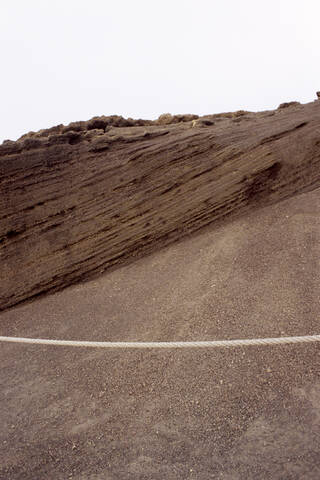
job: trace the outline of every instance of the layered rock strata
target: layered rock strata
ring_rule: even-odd
[[[67,126],[60,125],[47,130],[31,132],[15,142],[5,141],[0,147],[0,309],[4,309],[43,293],[56,290],[98,274],[106,269],[158,248],[195,231],[208,224],[288,197],[320,186],[320,101],[304,105],[293,102],[283,104],[276,110],[257,113],[243,111],[198,117],[194,115],[161,115],[157,121],[124,119],[118,116],[94,118],[87,122],[75,122]]]

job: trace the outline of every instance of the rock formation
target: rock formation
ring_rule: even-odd
[[[210,223],[262,206],[273,203],[297,193],[317,188],[320,184],[320,101],[304,105],[295,102],[283,103],[277,110],[255,113],[243,111],[198,117],[194,115],[161,115],[157,121],[124,119],[118,116],[94,118],[87,122],[76,122],[26,134],[16,142],[6,141],[0,147],[0,310],[49,291],[53,291],[98,274],[106,269],[170,243]]]

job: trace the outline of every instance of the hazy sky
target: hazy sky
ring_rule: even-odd
[[[297,100],[305,103],[316,99],[315,92],[320,89],[320,0],[314,0],[90,0],[12,0],[0,2],[0,43],[1,53],[0,102],[1,108],[0,139],[14,139],[26,132],[78,120],[86,120],[96,115],[120,114],[126,117],[153,118],[164,112],[206,114],[240,109],[257,110],[276,108],[283,101]]]

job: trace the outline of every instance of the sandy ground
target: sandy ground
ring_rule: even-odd
[[[0,343],[0,479],[74,479],[78,480],[209,479],[239,480],[246,479],[320,479],[320,357],[318,344],[259,347],[216,350],[127,351],[10,344]],[[200,233],[92,281],[7,311],[0,314],[0,335],[63,339],[133,341],[207,340],[319,334],[320,259],[320,194],[318,190],[261,210],[216,228],[208,227]]]

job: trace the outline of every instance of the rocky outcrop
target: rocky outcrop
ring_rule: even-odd
[[[124,119],[118,116],[94,118],[87,122],[74,122],[67,126],[61,125],[25,135],[16,142],[6,141],[0,147],[0,310],[49,291],[53,291],[97,274],[106,269],[169,243],[210,223],[264,205],[270,204],[300,192],[320,186],[320,101],[304,105],[293,102],[282,104],[278,110],[254,113],[244,111],[204,116],[163,114],[157,121]]]

